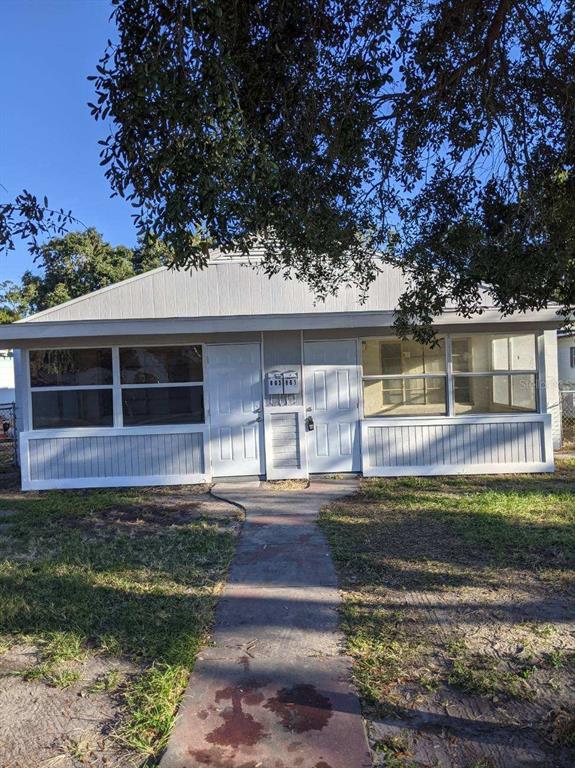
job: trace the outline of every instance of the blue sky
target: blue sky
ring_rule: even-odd
[[[108,38],[114,38],[114,26],[109,21],[111,9],[108,0],[0,0],[0,182],[8,191],[0,187],[0,200],[16,195],[23,187],[42,197],[47,194],[51,206],[72,210],[73,214],[88,226],[94,226],[113,244],[134,245],[135,237],[130,208],[124,201],[110,198],[110,190],[99,162],[97,141],[105,135],[108,128],[91,117],[85,102],[93,100],[93,86],[85,78],[93,72]],[[0,281],[8,279],[17,280],[33,263],[24,245],[14,252],[0,255]]]

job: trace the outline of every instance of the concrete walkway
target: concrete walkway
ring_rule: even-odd
[[[316,523],[319,509],[331,500],[353,492],[357,485],[352,481],[315,481],[308,490],[296,491],[275,491],[258,483],[217,484],[214,494],[245,507],[246,519],[228,581],[216,613],[214,646],[200,653],[160,768],[368,768],[371,764],[357,696],[350,684],[350,659],[340,655],[342,640],[338,627],[337,610],[340,600],[334,568],[325,539]]]

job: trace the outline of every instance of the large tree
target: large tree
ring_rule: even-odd
[[[247,251],[256,239],[265,246],[264,264],[269,273],[290,271],[309,283],[320,297],[348,281],[366,290],[377,271],[376,255],[403,268],[410,284],[401,301],[400,330],[426,336],[433,317],[452,302],[463,314],[479,310],[485,301],[494,302],[503,312],[539,308],[557,300],[568,313],[575,304],[575,180],[574,176],[575,28],[573,3],[528,0],[212,0],[113,0],[119,43],[109,44],[94,77],[97,96],[91,112],[112,126],[102,145],[102,160],[114,193],[132,200],[141,232],[154,232],[173,248],[178,265],[204,266],[209,244],[216,242],[225,249]]]
[[[9,281],[0,284],[0,322],[11,322],[34,312],[38,312],[170,262],[171,254],[164,244],[151,238],[141,241],[135,249],[124,246],[111,246],[93,227],[82,231],[70,232],[62,236],[53,237],[38,247],[36,261],[37,271],[26,271],[19,285]]]

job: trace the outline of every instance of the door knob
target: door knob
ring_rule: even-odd
[[[305,427],[306,431],[313,431],[315,427],[313,418],[309,415],[305,420]]]

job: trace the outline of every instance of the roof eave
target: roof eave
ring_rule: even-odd
[[[157,318],[153,319],[48,321],[20,322],[0,326],[0,345],[4,347],[24,345],[31,341],[99,337],[191,334],[286,330],[319,330],[353,328],[391,328],[395,316],[393,311],[355,311],[340,313],[323,312],[303,314],[248,315],[240,316],[217,316],[190,318]],[[495,310],[485,310],[481,315],[465,318],[452,311],[447,311],[437,319],[435,326],[446,332],[450,330],[470,332],[475,329],[485,331],[501,331],[521,325],[522,330],[555,330],[561,326],[562,320],[554,309],[535,312],[528,312],[505,317]]]

